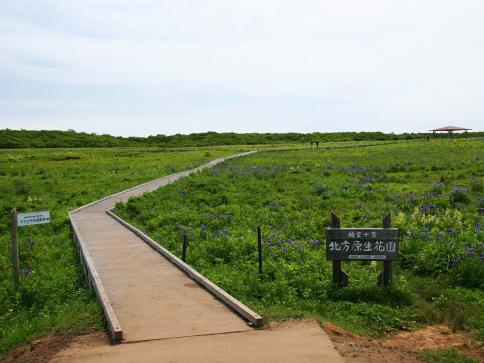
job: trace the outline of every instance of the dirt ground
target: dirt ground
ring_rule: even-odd
[[[69,335],[61,335],[57,334],[55,335],[48,335],[41,338],[25,344],[8,353],[0,359],[0,363],[41,363],[48,362],[55,354],[63,349],[72,341],[73,337]],[[106,335],[100,332],[95,334],[100,338],[106,340]]]
[[[407,363],[422,362],[421,352],[425,349],[442,349],[453,347],[459,350],[471,358],[484,362],[484,347],[473,339],[468,332],[454,332],[445,325],[437,325],[410,332],[400,332],[381,339],[368,339],[348,332],[329,323],[324,323],[323,328],[329,335],[335,347],[342,356],[346,363],[379,362],[403,362]],[[120,345],[116,346],[110,346],[105,333],[99,332],[74,338],[60,335],[49,335],[20,347],[11,352],[1,359],[0,363],[39,363],[48,362],[56,356],[55,360],[66,358],[69,362],[73,357],[70,353],[87,351],[94,352],[99,351],[100,356],[106,354],[106,349],[119,349]],[[304,331],[313,335],[316,327],[315,321],[296,321],[272,324],[270,330],[274,333],[281,333],[290,329],[295,329],[294,332],[300,334]],[[157,342],[138,343],[149,351],[156,351]],[[133,350],[137,344],[124,344]],[[232,339],[236,338],[236,334],[230,334]],[[307,340],[309,336],[302,335]],[[277,338],[276,334],[270,338]]]
[[[453,333],[451,329],[445,324],[430,326],[418,330],[412,331],[399,332],[380,339],[368,339],[348,332],[330,323],[325,323],[323,326],[324,330],[329,334],[336,348],[343,357],[346,363],[381,362],[410,363],[423,361],[421,352],[426,349],[438,349],[455,348],[471,358],[484,362],[484,346],[476,341],[468,332],[459,332]]]

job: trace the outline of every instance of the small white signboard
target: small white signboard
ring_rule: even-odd
[[[17,226],[20,227],[29,225],[44,224],[50,223],[50,211],[41,211],[37,212],[23,213],[18,213],[17,218]]]

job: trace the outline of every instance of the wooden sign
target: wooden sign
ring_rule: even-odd
[[[389,261],[397,260],[398,256],[398,228],[328,228],[326,231],[326,260],[366,260]]]
[[[18,213],[17,216],[17,226],[20,227],[30,225],[42,224],[46,224],[50,223],[50,211],[38,211],[40,212]]]
[[[12,246],[12,255],[13,275],[13,279],[16,286],[18,286],[20,280],[19,253],[19,248],[17,238],[17,228],[20,227],[30,225],[45,224],[50,223],[50,211],[44,211],[24,213],[18,213],[15,208],[11,210],[11,224]]]
[[[398,228],[391,228],[391,213],[388,213],[383,219],[383,228],[341,228],[341,222],[339,217],[335,213],[331,213],[331,228],[326,228],[326,259],[332,261],[333,278],[333,282],[341,287],[348,285],[348,276],[342,269],[342,261],[369,261],[374,260],[383,262],[383,270],[378,277],[378,283],[386,286],[390,284],[392,280],[392,261],[397,260],[399,247],[398,242]]]

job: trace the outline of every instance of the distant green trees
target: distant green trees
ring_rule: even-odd
[[[117,137],[105,134],[101,135],[91,133],[77,132],[73,130],[64,131],[50,130],[35,131],[31,130],[18,130],[2,129],[0,133],[0,148],[4,149],[17,148],[62,148],[85,147],[142,146],[173,147],[192,147],[222,145],[245,145],[287,143],[308,143],[312,141],[326,142],[337,141],[368,141],[405,140],[427,138],[431,135],[417,133],[389,134],[378,132],[364,132],[304,133],[219,133],[215,132],[193,133],[188,135],[178,134],[168,136],[163,134],[145,137]],[[467,135],[471,137],[484,137],[484,132],[474,132]],[[465,134],[456,134],[452,137],[458,138],[465,137]],[[435,136],[441,138],[448,137],[447,133]]]

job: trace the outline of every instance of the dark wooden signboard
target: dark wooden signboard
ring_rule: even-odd
[[[335,213],[331,213],[331,228],[326,228],[326,259],[332,261],[333,277],[333,282],[341,286],[346,286],[348,283],[348,276],[342,269],[342,261],[383,261],[383,271],[378,277],[378,283],[384,285],[389,285],[392,280],[392,261],[398,260],[398,252],[399,248],[398,239],[398,228],[391,228],[391,213],[388,213],[383,219],[383,228],[341,228],[341,223],[339,218]]]
[[[326,260],[365,260],[388,261],[398,260],[398,228],[328,228],[326,231]]]

